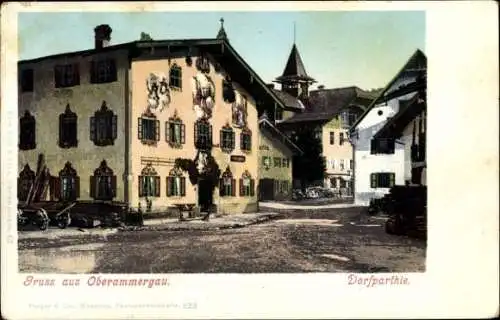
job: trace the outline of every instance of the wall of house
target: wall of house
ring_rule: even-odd
[[[353,154],[353,148],[348,139],[348,129],[342,128],[342,120],[336,117],[335,117],[322,127],[322,138],[323,154],[326,159],[326,169],[325,186],[329,188],[339,188],[338,181],[336,181],[337,185],[333,185],[330,179],[334,177],[348,176],[348,170],[354,170],[350,166]],[[334,143],[330,145],[330,133],[334,132]],[[340,133],[344,133],[344,141],[342,145],[340,145]],[[344,162],[344,167],[342,171],[340,164],[341,158]]]
[[[259,139],[259,175],[260,179],[273,179],[280,182],[285,181],[289,182],[287,190],[275,190],[275,195],[279,198],[286,198],[291,195],[292,181],[292,168],[293,164],[292,160],[293,156],[291,151],[282,143],[278,141],[276,137],[272,137],[266,130],[260,130]],[[281,166],[275,166],[274,158],[281,158]],[[283,159],[288,159],[289,163],[289,167],[283,167]],[[264,165],[264,157],[270,158],[269,166]]]
[[[381,154],[370,154],[371,138],[382,128],[387,121],[388,117],[394,116],[399,111],[399,100],[405,100],[412,97],[415,93],[411,93],[381,104],[375,105],[358,125],[356,129],[358,136],[355,140],[355,203],[361,205],[368,205],[371,198],[381,197],[390,190],[387,188],[380,188],[374,189],[370,187],[370,174],[376,172],[391,172],[395,173],[395,184],[402,185],[407,177],[405,166],[405,144],[400,143],[396,143],[394,154],[387,155]]]
[[[411,181],[411,175],[413,165],[411,157],[411,147],[413,142],[419,144],[419,137],[418,133],[419,129],[419,120],[422,116],[423,119],[426,111],[423,111],[404,128],[401,140],[405,145],[405,151],[404,149],[405,157],[405,180]],[[426,185],[425,172],[422,172],[422,184]],[[415,140],[413,141],[413,131],[415,125],[416,131]],[[425,133],[425,124],[421,130]],[[424,167],[424,171],[426,170]]]
[[[131,180],[131,202],[133,206],[141,204],[142,208],[146,206],[146,198],[139,198],[138,189],[138,178],[143,168],[150,162],[161,178],[160,197],[151,198],[153,211],[162,211],[175,204],[184,203],[197,203],[197,186],[191,185],[186,172],[186,195],[182,197],[166,197],[166,178],[173,167],[176,158],[183,158],[194,159],[197,152],[194,143],[194,127],[196,116],[193,108],[192,79],[198,72],[195,66],[196,59],[194,55],[192,67],[187,65],[183,55],[169,59],[165,58],[168,54],[159,50],[154,51],[159,58],[134,60],[131,66],[131,72],[132,108],[130,133],[131,137],[131,170],[129,179]],[[219,188],[214,189],[214,203],[218,208],[219,212],[226,213],[255,212],[258,208],[257,191],[253,197],[239,197],[239,180],[245,170],[249,171],[257,187],[258,175],[258,135],[257,112],[253,98],[242,88],[237,83],[233,83],[236,90],[248,97],[247,119],[248,127],[252,133],[252,149],[249,153],[240,150],[240,137],[241,129],[233,128],[235,135],[235,148],[231,154],[223,153],[219,147],[220,139],[220,129],[228,123],[232,123],[231,105],[224,102],[222,96],[222,81],[225,76],[224,71],[216,73],[211,62],[209,75],[215,84],[215,105],[211,120],[213,145],[212,153],[222,173],[229,167],[236,182],[236,197],[219,197]],[[157,118],[160,122],[160,139],[156,146],[145,145],[138,138],[138,119],[146,110],[148,99],[146,80],[151,73],[168,75],[170,68],[174,63],[182,68],[182,90],[178,91],[170,90],[171,102],[163,111],[156,112]],[[165,122],[176,113],[185,125],[185,144],[179,149],[173,148],[165,141]],[[230,162],[230,155],[241,155],[245,157],[245,162]]]
[[[379,188],[375,189],[371,188],[370,179],[370,174],[377,172],[391,172],[395,173],[395,184],[400,185],[404,183],[407,176],[405,160],[405,152],[406,140],[399,141],[403,143],[396,143],[394,154],[387,155],[381,154],[370,154],[371,138],[384,126],[388,119],[396,114],[399,110],[399,100],[406,100],[412,98],[415,93],[411,93],[392,99],[386,103],[378,104],[372,107],[362,120],[356,127],[356,138],[354,138],[354,151],[355,171],[354,175],[355,183],[355,189],[354,200],[357,205],[368,205],[371,199],[381,197],[390,190],[387,188]],[[415,75],[402,73],[399,77],[385,92],[390,92],[415,80]]]
[[[126,199],[124,184],[125,162],[125,114],[127,109],[125,95],[125,78],[127,77],[128,59],[126,51],[118,51],[82,56],[53,58],[30,63],[19,64],[19,71],[30,68],[34,69],[34,92],[19,92],[18,101],[18,117],[21,118],[27,109],[36,118],[36,149],[24,151],[20,150],[18,156],[19,172],[27,164],[35,172],[39,154],[44,154],[48,169],[53,176],[57,176],[64,166],[66,162],[70,162],[80,178],[80,200],[90,200],[90,177],[99,166],[102,160],[106,160],[107,164],[114,172],[117,177],[117,196],[115,200],[122,200]],[[117,116],[117,138],[112,146],[97,147],[90,139],[90,118],[101,106],[104,100],[108,106]],[[67,104],[78,117],[77,128],[78,146],[67,149],[60,148],[58,144],[59,136],[59,115],[64,112]],[[117,71],[117,81],[103,84],[90,84],[90,62],[93,57],[108,57],[116,59]],[[55,88],[54,79],[54,67],[57,64],[76,63],[79,62],[80,84],[69,88]]]

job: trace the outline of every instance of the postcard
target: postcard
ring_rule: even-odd
[[[274,2],[13,2],[2,5],[1,121],[2,314],[6,319],[327,318],[390,318],[485,317],[498,315],[498,145],[490,142],[498,136],[498,19],[493,2],[361,2]]]

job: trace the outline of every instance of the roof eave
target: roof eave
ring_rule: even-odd
[[[266,93],[268,93],[279,106],[285,110],[286,106],[273,91],[272,89],[267,86],[267,85],[256,73],[244,60],[229,43],[226,39],[218,39],[216,40],[224,44],[234,56],[247,70],[252,76],[263,88]]]
[[[349,131],[351,132],[355,130],[356,128],[364,118],[377,103],[379,103],[379,100],[394,83],[407,66],[412,60],[414,58],[418,55],[420,54],[424,56],[425,58],[425,54],[419,49],[417,49],[405,63],[395,75],[391,80],[370,104],[367,108],[365,112],[359,117],[358,118],[351,127]]]
[[[265,128],[270,127],[274,132],[278,134],[282,137],[285,144],[288,144],[289,149],[291,149],[292,153],[295,149],[295,153],[299,155],[303,155],[303,151],[295,144],[282,132],[267,119],[263,118],[265,119],[261,119],[258,121],[260,129],[261,128]]]

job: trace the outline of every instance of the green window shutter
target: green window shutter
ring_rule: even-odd
[[[181,124],[181,144],[185,144],[185,124]]]
[[[142,123],[142,118],[139,117],[138,120],[138,138],[139,140],[143,140],[143,136]]]
[[[371,184],[371,188],[377,188],[377,175],[376,173],[372,173],[370,176]]]
[[[239,179],[239,195],[241,196],[245,196],[245,192],[244,188],[243,179]]]
[[[172,181],[171,177],[166,177],[166,190],[167,194],[166,192],[167,197],[170,197],[172,194],[172,189],[171,187]]]
[[[160,140],[160,122],[159,120],[155,120],[155,140],[158,141]]]
[[[155,182],[155,192],[154,196],[156,197],[159,197],[160,195],[160,177],[155,176],[154,178]]]
[[[138,187],[139,197],[143,197],[144,195],[144,176],[139,176]]]
[[[90,189],[89,187],[90,194],[90,198],[96,198],[96,191],[95,193],[96,181],[95,176],[90,176]]]
[[[224,132],[221,128],[220,133],[220,142],[219,142],[221,149],[223,149],[227,146],[225,146],[224,136]]]
[[[219,179],[219,196],[223,197],[225,194],[224,195],[224,190],[223,179]]]
[[[209,125],[208,130],[208,136],[209,134],[208,141],[208,146],[211,147],[212,145],[212,125]]]
[[[166,142],[170,142],[170,125],[169,121],[166,121],[165,124],[165,140]]]
[[[114,141],[117,137],[117,115],[113,115],[112,118],[112,138]]]
[[[111,177],[111,182],[112,196],[113,198],[116,197],[117,193],[117,177],[118,176],[114,175],[112,176]]]
[[[185,177],[181,177],[180,180],[180,186],[181,190],[180,191],[180,195],[184,197],[185,195],[186,197],[186,179]]]
[[[250,196],[252,196],[252,198],[255,194],[255,181],[256,180],[252,179],[250,181]]]
[[[74,177],[74,190],[73,188],[74,193],[73,197],[75,200],[79,198],[80,198],[80,179],[77,175],[77,177]]]
[[[393,187],[395,184],[395,174],[393,173],[388,174],[390,175],[390,183],[389,187]]]
[[[236,194],[236,179],[231,179],[231,196],[233,196],[233,198]]]
[[[91,141],[95,141],[96,131],[96,124],[95,117],[91,116],[93,117],[90,117],[90,139]]]

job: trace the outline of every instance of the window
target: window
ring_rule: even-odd
[[[235,134],[232,128],[227,124],[227,125],[220,130],[220,146],[223,152],[230,153],[234,150],[235,146]]]
[[[116,196],[117,182],[116,175],[114,175],[113,170],[107,166],[106,160],[103,160],[98,168],[94,171],[94,175],[90,177],[90,197],[96,200],[111,200]]]
[[[152,166],[150,162],[146,167],[144,167],[139,178],[139,197],[160,197],[160,178],[155,170]]]
[[[371,188],[391,188],[395,183],[395,174],[393,173],[372,173],[370,176],[371,184]]]
[[[236,182],[233,178],[232,174],[229,168],[230,167],[227,167],[224,173],[223,173],[219,183],[219,192],[221,197],[228,196],[235,196],[235,186]]]
[[[350,163],[349,169],[350,168],[352,171],[354,168],[354,162],[351,158]]]
[[[342,145],[344,144],[344,134],[342,131],[339,135],[339,144]]]
[[[205,150],[210,149],[212,146],[212,127],[206,120],[203,119],[199,120],[195,123],[194,137],[195,145],[196,149]]]
[[[179,168],[175,167],[169,172],[169,176],[167,178],[167,197],[181,196],[182,197],[186,195],[186,179],[183,175],[182,171]]]
[[[31,169],[28,164],[26,164],[23,169],[20,173],[18,179],[18,200],[20,201],[24,201],[26,200],[31,187],[34,182],[35,178],[35,172],[31,170]]]
[[[348,114],[348,125],[351,126],[355,123],[356,119],[356,114],[351,112],[351,113]]]
[[[274,167],[281,167],[281,158],[277,157],[274,157]]]
[[[182,88],[182,69],[176,64],[174,64],[171,68],[169,74],[169,82],[170,88],[175,89],[181,90]]]
[[[245,171],[242,176],[242,177],[239,182],[240,190],[240,196],[254,196],[255,194],[255,180],[251,178],[250,172],[246,171]]]
[[[345,169],[344,164],[344,159],[340,159],[340,170],[344,171],[343,170]]]
[[[117,81],[117,74],[116,63],[114,59],[101,59],[103,60],[91,61],[90,65],[91,77],[90,82],[95,84],[96,83],[107,83]]]
[[[275,120],[279,121],[283,120],[283,109],[279,108],[281,107],[276,107]]]
[[[334,159],[331,160],[332,168],[333,169],[335,169],[335,166],[336,160]]]
[[[64,167],[59,173],[59,182],[60,200],[65,201],[73,201],[79,198],[80,180],[75,169],[72,166],[70,162],[67,162]]]
[[[141,116],[143,117],[138,118],[138,139],[142,141],[143,144],[153,145],[157,143],[160,139],[160,124],[159,120],[157,120],[155,115],[149,112],[147,112]]]
[[[290,159],[286,158],[283,158],[282,161],[282,167],[285,168],[289,168],[290,166]]]
[[[117,116],[112,112],[114,111],[108,109],[105,101],[103,101],[100,110],[96,111],[92,117],[90,117],[90,140],[93,141],[96,146],[102,146],[113,145],[115,140],[117,136]]]
[[[20,150],[30,150],[36,148],[36,122],[34,116],[31,115],[29,111],[26,110],[23,117],[20,119],[19,138],[19,146]]]
[[[395,140],[393,139],[377,138],[379,139],[372,139],[371,142],[371,154],[394,154],[395,148]]]
[[[252,138],[252,134],[250,130],[246,128],[242,130],[242,131],[240,134],[240,146],[241,150],[246,151],[251,151],[252,147],[251,138]]]
[[[281,184],[280,188],[281,188],[280,192],[284,195],[288,195],[289,191],[289,185],[288,181],[284,180],[280,182],[282,183]]]
[[[66,108],[64,113],[60,114],[59,119],[59,146],[62,148],[66,148],[77,147],[78,143],[77,136],[77,115],[70,110],[69,103]]]
[[[271,157],[265,156],[264,156],[262,158],[262,166],[267,170],[269,170],[271,166]]]
[[[62,88],[75,86],[80,84],[79,65],[76,63],[72,64],[62,65],[56,65],[54,69],[55,83],[55,88]]]
[[[234,89],[231,82],[229,78],[227,78],[223,80],[222,85],[222,93],[224,102],[229,103],[233,103],[236,101],[236,97]]]
[[[180,118],[178,118],[176,111],[173,117],[169,118],[169,120],[165,124],[165,140],[169,143],[171,147],[178,148],[182,147],[182,144],[185,144],[185,124],[183,124]]]
[[[20,72],[19,86],[20,85],[21,92],[32,92],[34,88],[34,73],[33,69],[25,69]]]
[[[330,132],[330,145],[333,145],[334,144],[334,140],[335,134],[334,132]]]

